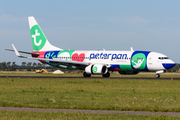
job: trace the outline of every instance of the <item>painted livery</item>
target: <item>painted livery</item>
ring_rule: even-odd
[[[141,71],[155,71],[156,73],[156,77],[160,77],[159,73],[164,73],[166,69],[172,68],[175,64],[172,60],[167,57],[167,56],[160,53],[148,51],[134,51],[131,47],[131,51],[108,51],[104,50],[100,51],[86,51],[68,50],[64,50],[60,48],[54,46],[50,44],[48,40],[39,26],[34,17],[28,17],[33,47],[33,51],[32,53],[28,52],[19,51],[14,47],[16,46],[12,45],[17,56],[23,58],[35,59],[40,61],[45,64],[48,64],[52,66],[61,68],[62,69],[78,69],[85,70],[84,74],[83,72],[84,77],[90,77],[92,73],[93,74],[102,74],[103,77],[109,77],[110,75],[111,74],[107,71],[117,71],[121,74],[136,74],[140,72]],[[20,52],[21,53],[32,54],[32,57],[27,57],[21,56]],[[10,49],[5,49],[8,50]]]

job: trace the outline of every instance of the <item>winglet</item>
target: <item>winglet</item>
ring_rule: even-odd
[[[12,46],[15,52],[18,57],[22,57],[18,51],[12,43]]]
[[[133,51],[134,51],[132,47],[130,48],[132,52]]]

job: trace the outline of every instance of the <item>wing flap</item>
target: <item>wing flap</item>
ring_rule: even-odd
[[[48,61],[54,63],[64,64],[75,65],[75,66],[80,65],[87,66],[90,64],[88,63],[80,62],[68,60],[65,60],[53,59],[40,58],[30,57],[25,57],[29,59],[40,60]]]

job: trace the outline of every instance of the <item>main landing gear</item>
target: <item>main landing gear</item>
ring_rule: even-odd
[[[108,71],[106,74],[102,74],[103,77],[110,77],[110,73]]]
[[[160,74],[156,74],[156,78],[160,78]]]
[[[110,73],[108,71],[106,74],[102,74],[103,77],[110,77]],[[85,71],[83,74],[84,77],[91,77],[91,74],[87,74]]]
[[[84,77],[91,77],[91,74],[87,74],[85,71],[83,74]]]

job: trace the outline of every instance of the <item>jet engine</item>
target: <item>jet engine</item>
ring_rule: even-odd
[[[95,65],[92,64],[90,65],[85,68],[85,72],[88,74],[106,74],[108,71],[107,66],[102,64],[93,64]]]
[[[129,75],[132,74],[130,75],[137,74],[139,73],[139,71],[119,71],[119,74],[128,75]]]

